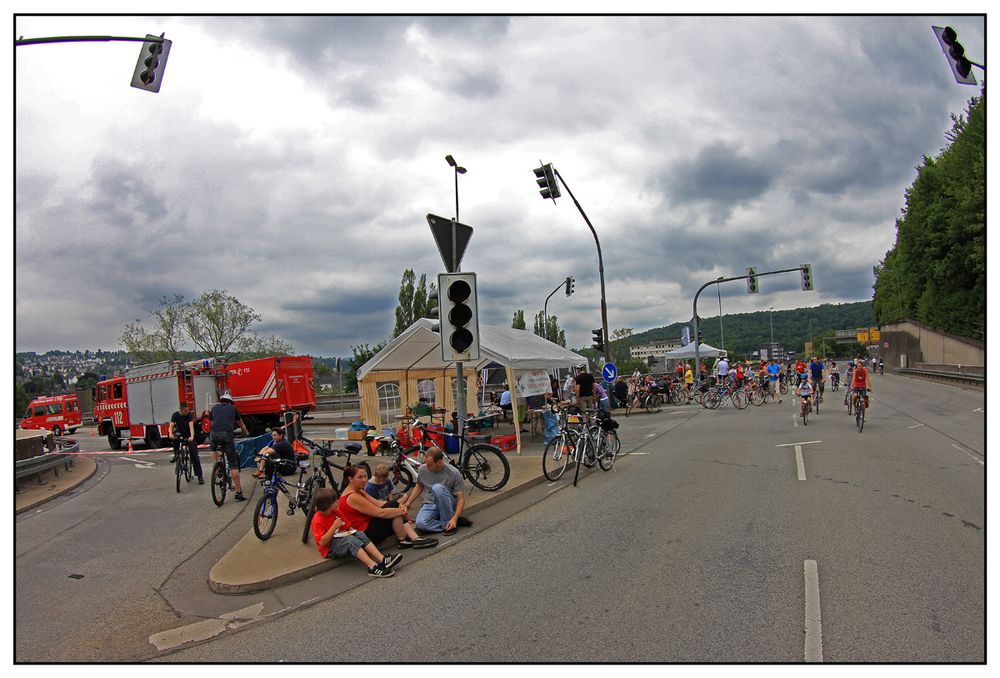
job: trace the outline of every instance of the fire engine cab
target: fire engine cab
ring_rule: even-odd
[[[51,431],[55,436],[59,436],[66,432],[73,434],[82,423],[82,417],[77,395],[57,395],[37,397],[31,401],[20,424],[21,429],[45,429]]]

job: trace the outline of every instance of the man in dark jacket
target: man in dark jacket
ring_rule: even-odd
[[[230,474],[236,493],[234,497],[234,501],[246,501],[241,488],[239,461],[235,446],[234,435],[236,425],[238,424],[244,436],[248,437],[249,433],[234,405],[231,393],[227,390],[220,395],[220,402],[211,409],[209,416],[212,423],[211,440],[211,448],[213,452],[213,460],[217,459],[216,451],[221,449],[226,456],[230,469]]]

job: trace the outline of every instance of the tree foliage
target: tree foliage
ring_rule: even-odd
[[[349,369],[344,376],[344,387],[346,392],[358,392],[358,380],[357,373],[360,368],[386,346],[387,342],[384,341],[372,346],[367,343],[351,347],[353,355],[349,362]]]
[[[905,206],[896,222],[897,235],[895,244],[875,269],[873,304],[875,314],[882,321],[910,317],[947,332],[980,339],[985,319],[985,278],[986,262],[985,239],[986,102],[985,91],[971,99],[964,116],[952,116],[952,128],[946,136],[950,144],[935,158],[925,157],[914,182],[905,192]]]
[[[519,309],[514,312],[512,322],[512,328],[517,329],[526,330],[526,323],[523,310]]]
[[[433,282],[428,289],[426,274],[421,274],[419,282],[415,284],[416,277],[413,269],[406,269],[402,275],[398,298],[399,302],[395,310],[395,325],[392,337],[395,338],[401,334],[420,318],[430,317],[430,312],[436,304],[430,298],[429,293],[436,289]]]
[[[565,331],[559,328],[557,315],[549,315],[547,325],[543,310],[539,311],[534,318],[534,326],[533,330],[535,335],[540,336],[560,346],[565,347]]]

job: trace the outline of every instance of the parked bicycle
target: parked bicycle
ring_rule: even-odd
[[[329,486],[338,496],[347,484],[341,475],[340,483],[334,478],[332,467],[343,471],[346,466],[351,464],[352,455],[361,453],[362,445],[356,442],[349,442],[344,445],[344,449],[333,449],[315,442],[300,435],[297,448],[303,450],[307,456],[321,457],[318,465],[313,461],[311,475],[305,480],[304,495],[300,504],[306,518],[302,534],[302,542],[307,544],[311,529],[311,524],[315,511],[315,499],[318,488]],[[356,465],[364,468],[369,478],[373,475],[368,463],[363,460]],[[330,459],[331,457],[347,457],[342,465]]]
[[[197,454],[197,449],[193,441],[190,442],[182,438],[177,450],[175,460],[175,466],[176,492],[180,493],[182,476],[188,484],[193,479],[193,465],[191,459],[191,454]]]

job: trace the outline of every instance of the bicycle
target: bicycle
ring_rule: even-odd
[[[831,391],[839,391],[840,377],[839,373],[833,373],[830,375],[831,387]]]
[[[225,452],[220,450],[219,453],[219,458],[213,465],[210,481],[212,499],[216,506],[221,507],[225,500],[226,494],[228,490],[235,490],[230,474],[230,466]]]
[[[543,475],[550,481],[557,481],[564,473],[568,465],[570,458],[575,451],[580,435],[579,431],[570,427],[570,423],[579,423],[579,417],[557,407],[555,403],[549,403],[550,410],[558,415],[559,423],[559,433],[555,440],[546,446],[542,456]],[[572,415],[577,421],[570,421]]]
[[[307,544],[311,529],[311,524],[315,511],[315,502],[317,490],[328,485],[338,496],[347,484],[344,479],[338,484],[333,475],[331,467],[339,469],[343,471],[346,466],[351,464],[351,456],[360,453],[362,449],[362,444],[355,442],[346,443],[343,450],[338,450],[322,445],[302,436],[295,442],[299,442],[306,456],[321,456],[321,462],[318,466],[313,462],[311,476],[305,480],[304,495],[301,507],[305,515],[306,519],[302,534],[302,542]],[[330,460],[331,456],[347,456],[344,466]],[[357,465],[364,468],[370,479],[372,475],[370,465],[363,460]]]
[[[812,397],[814,408],[817,415],[820,409],[820,404],[822,400],[822,381],[814,381],[813,386],[813,390]]]
[[[856,425],[859,433],[862,432],[866,417],[866,411],[868,407],[868,396],[866,392],[862,399],[862,394],[863,389],[852,389],[853,393],[852,398],[855,414]]]
[[[190,458],[190,454],[197,454],[196,448],[192,449],[193,441],[190,443],[184,439],[180,439],[176,452],[175,465],[176,491],[179,493],[181,489],[181,479],[183,475],[186,482],[190,483],[193,476],[193,465]]]
[[[576,487],[581,466],[591,468],[598,463],[596,445],[593,450],[590,444],[593,440],[590,430],[589,413],[581,411],[580,415],[582,418],[582,431],[578,438],[574,451],[574,455],[575,471],[573,485]]]
[[[306,485],[303,479],[310,465],[309,454],[297,453],[295,461],[278,458],[268,454],[258,455],[268,460],[271,471],[271,478],[262,478],[263,494],[255,506],[253,528],[258,540],[266,540],[272,535],[278,521],[277,502],[277,492],[282,492],[289,500],[288,515],[294,515],[295,509],[299,508],[305,511]],[[292,485],[281,475],[281,471],[293,472],[295,468],[299,468],[299,480]],[[290,486],[295,488],[294,496],[290,491]]]
[[[800,414],[804,426],[808,425],[808,414],[810,413],[812,401],[812,397],[808,395],[800,398]]]
[[[597,424],[591,427],[589,431],[594,443],[599,467],[604,471],[609,471],[613,466],[616,458],[621,448],[621,444],[617,434],[618,423],[608,414],[598,413],[597,418]]]

